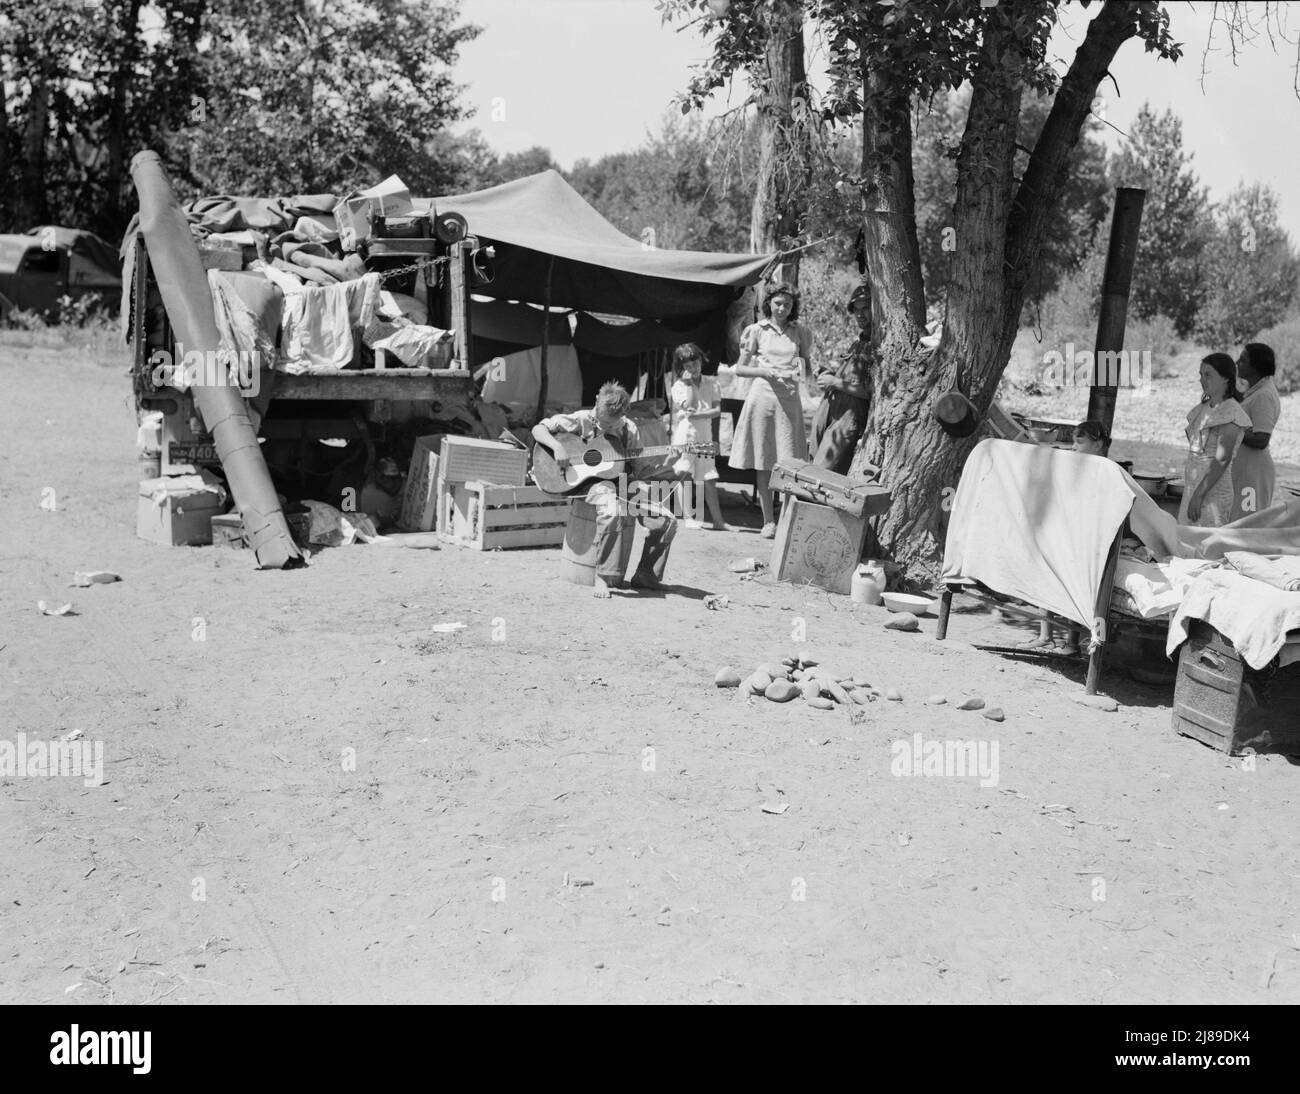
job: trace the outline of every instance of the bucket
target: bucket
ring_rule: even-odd
[[[561,578],[578,585],[594,586],[598,557],[596,541],[596,508],[584,499],[575,498],[571,504],[561,555]],[[619,576],[625,574],[631,555],[635,530],[634,518],[625,516],[620,519],[621,529],[619,552]]]
[[[869,561],[858,566],[853,575],[851,582],[851,598],[853,602],[871,605],[878,605],[882,603],[882,595],[885,589],[886,577],[883,565],[877,561]]]
[[[161,476],[161,454],[156,451],[152,452],[146,451],[140,453],[138,459],[139,475],[141,480],[157,478]]]
[[[933,411],[934,416],[941,426],[951,437],[962,438],[972,435],[979,427],[981,423],[980,416],[973,403],[958,391],[947,391],[936,400]]]

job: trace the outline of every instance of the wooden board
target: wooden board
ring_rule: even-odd
[[[277,373],[272,394],[273,399],[312,400],[372,400],[376,399],[454,401],[464,399],[474,387],[469,371],[458,369],[437,370],[388,368],[373,370],[347,370],[336,373],[295,375]]]

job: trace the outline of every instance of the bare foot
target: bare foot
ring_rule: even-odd
[[[594,579],[593,597],[600,599],[610,599],[612,590],[624,588],[622,580],[608,579],[604,579],[598,575]]]
[[[716,531],[728,532],[732,530],[725,522],[714,522],[712,525],[711,530]]]
[[[1054,641],[1050,638],[1045,638],[1039,637],[1025,643],[1021,643],[1020,648],[1028,650],[1045,650],[1051,648],[1055,645]]]
[[[630,580],[630,585],[634,588],[653,590],[661,590],[664,586],[651,572],[638,570]]]

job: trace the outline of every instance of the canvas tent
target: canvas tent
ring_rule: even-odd
[[[548,171],[478,192],[416,201],[439,212],[454,211],[465,217],[471,235],[494,252],[472,287],[471,321],[474,365],[498,358],[512,364],[525,363],[504,385],[490,380],[483,395],[520,411],[536,398],[539,374],[538,350],[544,325],[540,305],[577,313],[575,330],[548,325],[548,410],[575,403],[590,404],[601,382],[615,378],[630,388],[666,350],[687,341],[699,342],[716,363],[726,352],[726,311],[746,287],[759,281],[774,256],[653,249],[621,233],[585,201],[556,171]],[[581,397],[574,396],[573,373],[576,365],[580,375]]]
[[[548,268],[551,272],[550,304],[554,307],[648,319],[681,319],[727,308],[740,290],[757,282],[773,256],[652,249],[621,233],[584,200],[556,171],[548,171],[477,192],[431,199],[435,210],[454,210],[466,218],[471,234],[496,246],[492,282],[473,291],[493,298],[545,304]]]

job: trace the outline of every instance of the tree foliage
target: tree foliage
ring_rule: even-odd
[[[1296,291],[1300,265],[1289,237],[1278,222],[1276,194],[1264,184],[1240,185],[1215,209],[1212,235],[1204,251],[1205,299],[1197,318],[1197,335],[1215,348],[1234,347],[1255,339],[1262,330],[1271,327],[1285,316]]]
[[[188,173],[202,192],[339,192],[396,172],[414,192],[437,193],[450,181],[424,150],[427,137],[465,116],[450,72],[460,45],[476,36],[477,28],[456,25],[457,8],[402,0],[211,0],[203,28],[209,43],[201,58],[204,92],[180,138],[188,145]]]
[[[417,0],[41,0],[0,0],[0,229],[23,229],[48,220],[88,228],[115,239],[135,207],[126,168],[133,153],[148,147],[161,153],[180,192],[274,193],[340,190],[396,171],[418,192],[447,191],[469,158],[435,155],[438,135],[466,115],[450,73],[459,49],[478,29],[458,24],[458,3],[425,4]]]
[[[1208,288],[1201,258],[1213,230],[1208,195],[1192,168],[1192,155],[1183,150],[1181,120],[1169,110],[1158,116],[1145,103],[1131,126],[1128,137],[1109,167],[1113,185],[1142,188],[1146,192],[1130,301],[1130,311],[1140,319],[1162,314],[1173,320],[1180,337],[1191,335]]]

